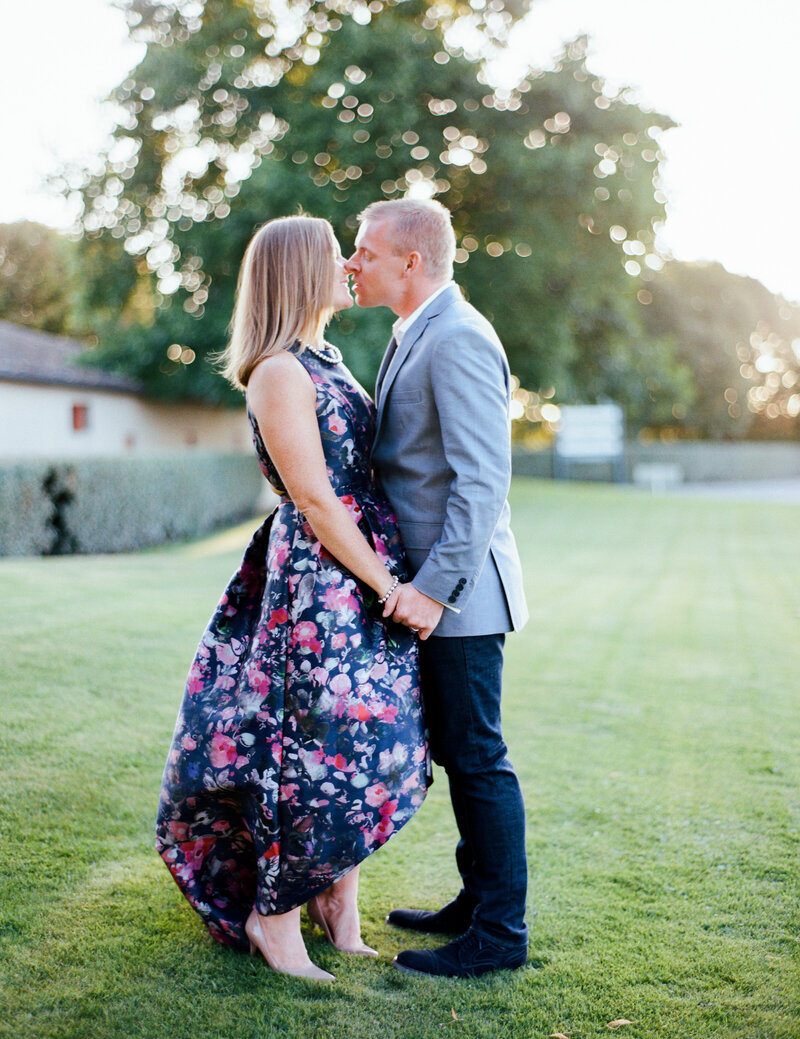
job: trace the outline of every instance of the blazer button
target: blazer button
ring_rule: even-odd
[[[448,602],[452,604],[456,602],[457,598],[457,596],[455,595],[451,595],[448,600]]]
[[[466,581],[467,580],[462,577],[458,582],[458,586],[462,588],[466,585]]]

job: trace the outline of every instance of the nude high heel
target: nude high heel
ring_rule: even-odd
[[[380,954],[376,950],[368,946],[359,938],[358,944],[354,946],[347,946],[336,941],[331,925],[325,915],[318,896],[313,896],[306,905],[310,919],[321,927],[330,943],[340,951],[349,954],[376,957]]]
[[[297,968],[287,968],[279,966],[274,960],[270,954],[267,943],[258,913],[254,908],[245,924],[245,931],[250,943],[250,954],[260,953],[270,968],[277,973],[313,980],[329,982],[335,980],[334,976],[311,963],[307,967]]]

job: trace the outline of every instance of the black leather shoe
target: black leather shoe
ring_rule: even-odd
[[[527,958],[527,944],[511,949],[497,944],[469,930],[467,933],[444,946],[434,950],[407,950],[400,953],[393,960],[394,966],[405,972],[424,975],[466,978],[480,976],[491,971],[520,968],[525,965]]]
[[[391,911],[386,918],[387,923],[403,928],[426,933],[459,935],[467,931],[471,925],[473,912],[472,908],[468,909],[456,899],[437,911],[429,911],[414,909],[399,909]]]

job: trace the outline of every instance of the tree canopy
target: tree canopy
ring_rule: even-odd
[[[648,285],[646,292],[645,322],[653,342],[671,342],[678,362],[691,372],[692,399],[688,407],[675,406],[672,420],[661,423],[679,428],[684,435],[715,438],[799,436],[800,420],[800,308],[772,294],[757,280],[728,273],[719,263],[694,264],[671,261]]]
[[[661,264],[653,244],[666,199],[660,191],[658,137],[671,121],[638,107],[625,90],[611,97],[586,67],[586,40],[573,41],[552,70],[530,71],[513,89],[489,85],[483,60],[486,45],[501,46],[509,25],[523,10],[497,0],[430,4],[420,0],[331,0],[284,5],[271,0],[125,1],[133,33],[148,42],[144,59],[114,93],[120,121],[100,170],[64,181],[81,192],[90,303],[106,312],[96,359],[143,377],[155,395],[225,399],[228,392],[211,361],[225,343],[240,258],[254,229],[269,218],[302,209],[331,219],[346,252],[353,242],[357,212],[376,198],[434,194],[451,209],[458,242],[456,278],[475,305],[495,323],[522,385],[555,388],[561,400],[617,397],[634,409],[655,404],[668,412],[685,391],[683,370],[670,349],[644,349],[639,273]],[[331,328],[331,338],[342,342],[356,374],[370,385],[389,331],[389,313],[350,311]]]
[[[76,251],[75,245],[52,228],[30,221],[22,221],[0,226],[0,319],[58,334],[69,334],[75,330],[77,323],[75,306],[78,295]]]

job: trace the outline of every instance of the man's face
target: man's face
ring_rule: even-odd
[[[351,275],[357,303],[362,307],[386,306],[394,310],[402,295],[402,275],[406,265],[405,257],[394,254],[391,220],[366,220],[361,226],[355,242],[355,252],[345,264],[345,270]]]

